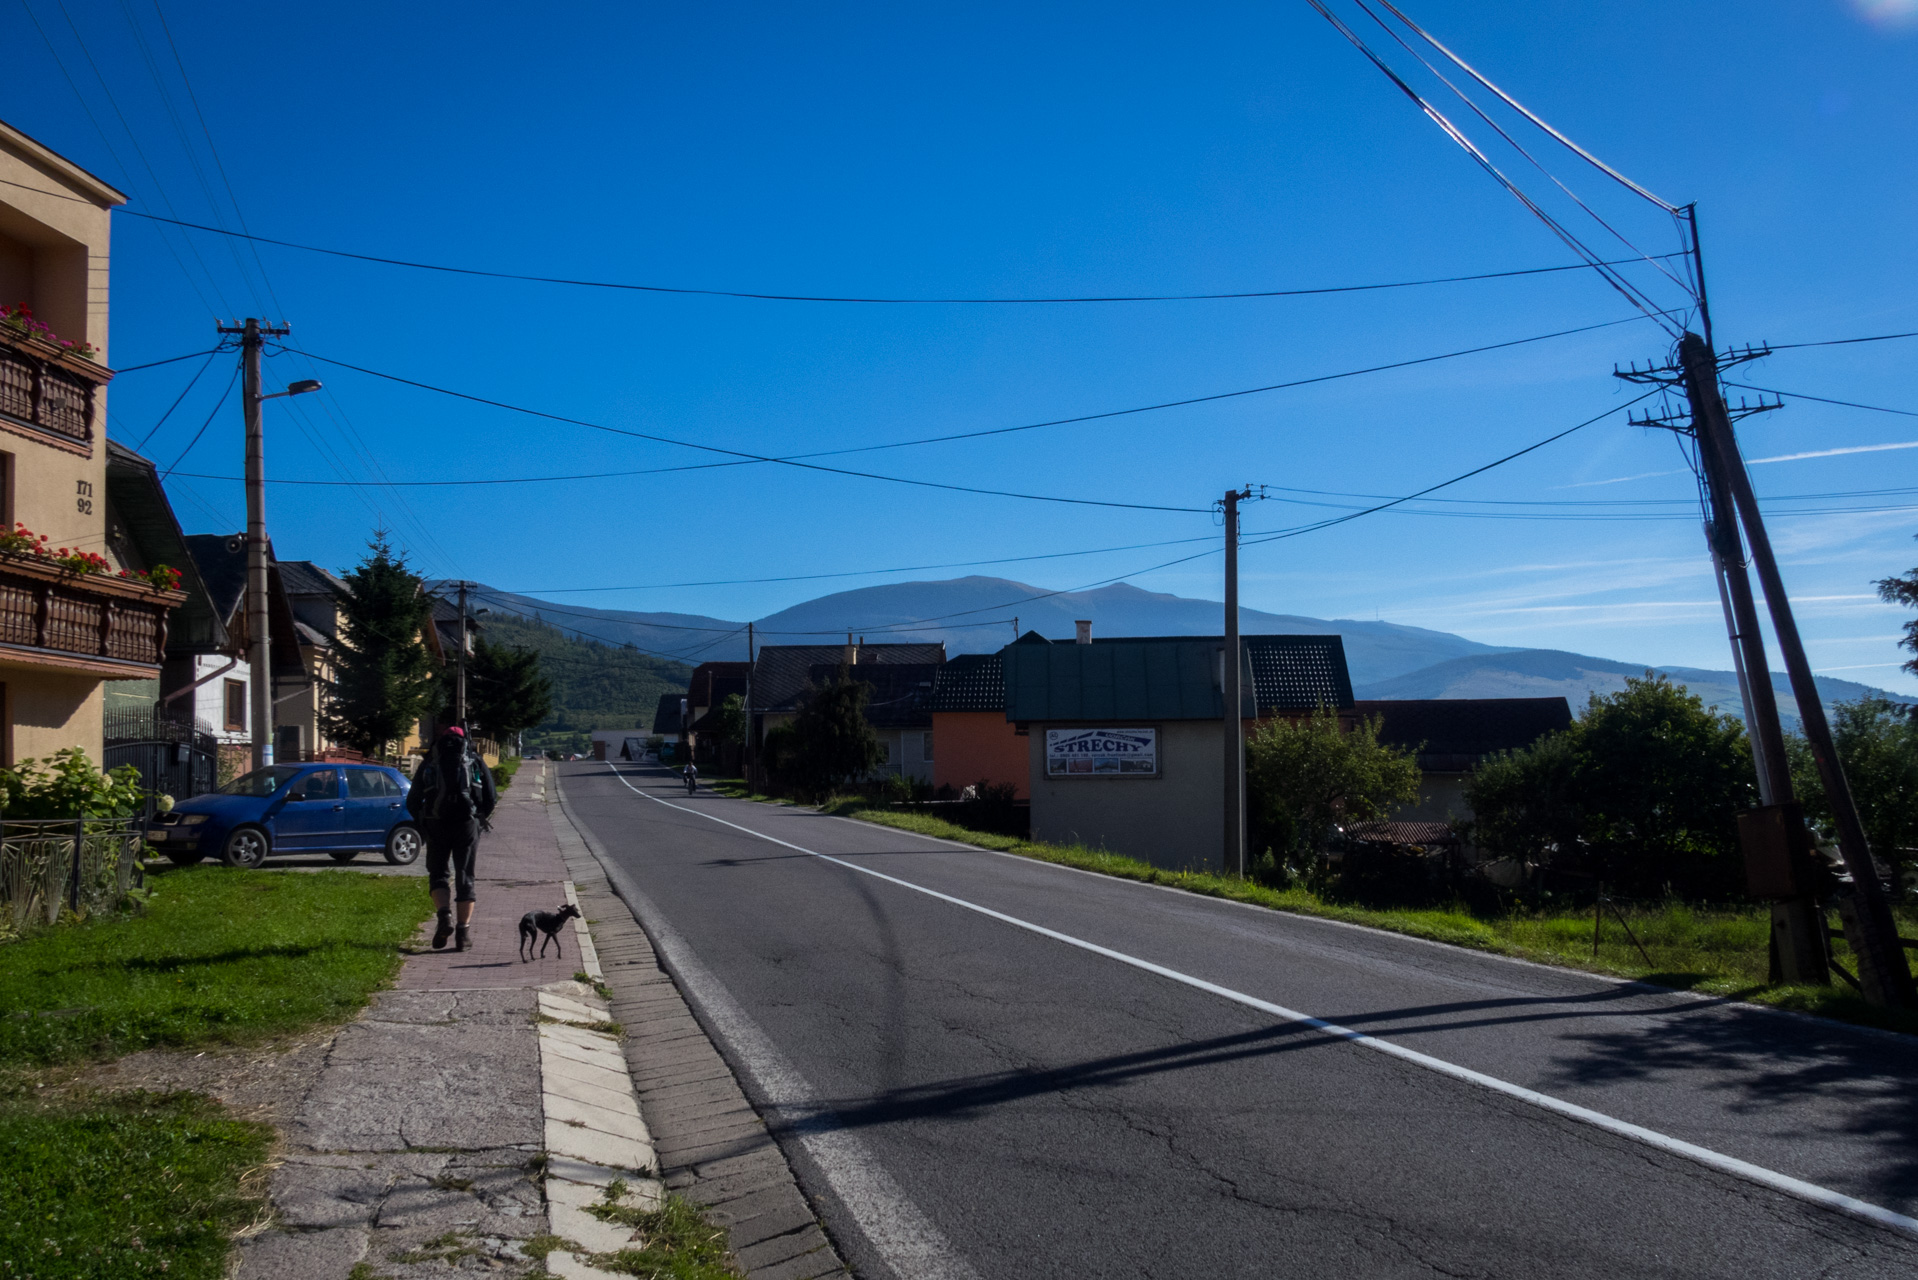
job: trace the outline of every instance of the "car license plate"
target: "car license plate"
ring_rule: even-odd
[[[168,838],[168,833],[164,830],[155,830],[148,833],[148,839],[153,842],[165,842]]]

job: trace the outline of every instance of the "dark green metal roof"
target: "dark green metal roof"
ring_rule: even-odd
[[[1214,719],[1222,718],[1222,637],[1157,637],[1039,644],[1015,643],[998,652],[1004,669],[1006,717],[1016,722]],[[1244,636],[1241,641],[1242,718],[1278,711],[1308,711],[1319,707],[1350,708],[1354,700],[1340,636]]]
[[[1007,718],[1016,721],[1077,721],[1217,719],[1223,714],[1218,674],[1222,642],[1196,639],[1169,641],[1109,641],[1099,644],[1012,645],[1001,651],[1005,673]]]

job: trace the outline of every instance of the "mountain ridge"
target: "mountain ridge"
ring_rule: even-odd
[[[762,644],[835,643],[848,635],[869,642],[945,642],[949,654],[993,651],[1023,632],[1035,630],[1051,639],[1071,639],[1077,620],[1091,620],[1095,635],[1218,635],[1222,629],[1221,603],[1147,591],[1123,582],[1086,591],[1048,592],[1011,579],[972,575],[954,579],[897,583],[830,593],[754,620],[755,639]],[[1432,698],[1566,696],[1576,711],[1591,693],[1611,693],[1648,669],[1669,675],[1727,714],[1743,717],[1734,672],[1602,658],[1563,651],[1488,645],[1455,634],[1380,620],[1327,619],[1243,609],[1242,634],[1340,634],[1357,694],[1363,698]],[[481,588],[478,594],[488,607],[537,616],[562,630],[688,663],[746,658],[746,623],[698,614],[596,609]],[[1827,703],[1878,695],[1909,704],[1917,700],[1851,681],[1820,676],[1817,684]],[[1784,713],[1796,720],[1787,680],[1781,673],[1772,673]]]

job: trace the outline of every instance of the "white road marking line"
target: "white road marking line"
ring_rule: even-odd
[[[800,1129],[796,1139],[816,1164],[867,1240],[900,1280],[980,1280],[975,1270],[897,1183],[860,1137],[850,1131]],[[609,856],[600,860],[622,897],[640,919],[666,965],[750,1074],[772,1113],[795,1122],[816,1118],[818,1093],[725,987],[624,871]],[[582,839],[595,846],[598,842],[576,821]]]
[[[1599,1112],[1247,994],[957,897],[779,839],[701,811],[659,799],[639,789],[609,764],[614,777],[643,799],[708,820],[760,839],[898,886],[1079,949],[1377,1051],[1446,1076],[1487,1089],[1811,1203],[1918,1238],[1918,1219]]]

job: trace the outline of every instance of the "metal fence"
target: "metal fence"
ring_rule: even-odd
[[[213,790],[218,786],[218,739],[204,723],[189,718],[160,715],[147,709],[109,711],[105,717],[103,763],[108,770],[130,764],[140,773],[142,787],[151,792],[183,799]]]
[[[0,931],[17,933],[31,926],[56,922],[63,911],[80,917],[120,907],[144,880],[139,858],[144,844],[144,828],[124,821],[91,821],[77,818],[54,820],[10,820],[0,823],[0,914]]]

